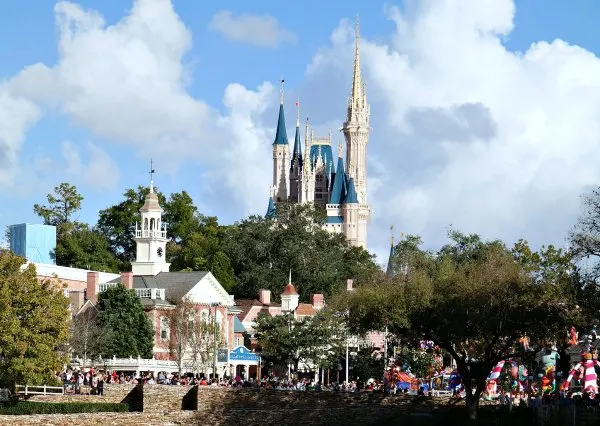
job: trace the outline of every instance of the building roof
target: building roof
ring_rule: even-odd
[[[278,122],[277,126],[276,135],[274,140],[273,145],[288,145],[288,141],[285,123],[284,107],[282,102],[280,105],[279,112]]]
[[[387,265],[386,274],[386,275],[390,276],[394,276],[395,274],[394,262],[395,250],[395,246],[392,244],[390,248],[390,251]]]
[[[284,288],[282,295],[298,295],[294,286],[292,283],[288,283]]]
[[[329,204],[342,204],[342,202],[346,196],[347,189],[343,158],[339,157],[336,171],[332,175],[333,180]]]
[[[333,167],[333,157],[332,148],[330,144],[313,143],[310,148],[310,158],[311,164],[315,164],[317,160],[320,150],[322,160],[326,167],[326,176],[328,179]]]
[[[356,192],[353,178],[350,178],[348,186],[348,191],[345,198],[343,202],[343,204],[358,203],[357,193]]]
[[[265,218],[270,219],[274,218],[276,214],[276,207],[272,197],[269,197],[268,207],[267,211],[265,215]]]
[[[234,333],[246,333],[247,331],[238,317],[239,316],[234,316],[234,323],[233,325],[234,329]]]
[[[276,307],[276,308],[280,307],[280,304],[272,302],[268,305],[262,303],[256,299],[235,299],[235,306],[239,308],[240,311],[239,316],[243,321],[247,317],[250,311],[254,307],[260,307],[261,311],[263,308]]]
[[[294,144],[291,162],[291,168],[295,167],[294,166],[294,161],[298,161],[297,165],[301,168],[303,162],[301,146],[300,135],[299,125],[297,123],[295,134]]]
[[[300,303],[297,307],[295,311],[296,316],[313,316],[317,313],[312,304],[302,303]]]
[[[153,211],[151,210],[158,211],[162,211],[157,194],[152,191],[146,195],[144,204],[140,211]]]
[[[330,224],[339,224],[343,223],[343,217],[339,216],[328,216],[327,219],[327,223]]]
[[[166,301],[175,302],[184,296],[210,272],[202,271],[196,272],[161,272],[155,276],[133,276],[133,288],[164,288]]]

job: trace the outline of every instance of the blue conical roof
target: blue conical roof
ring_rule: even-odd
[[[394,245],[391,245],[389,257],[387,265],[386,275],[390,276],[394,276],[395,274],[394,262],[393,261],[395,254],[395,249]]]
[[[303,163],[301,146],[299,126],[297,124],[296,129],[294,143],[293,152],[291,162],[291,168],[293,168],[295,160],[297,163],[300,167],[301,169]]]
[[[264,218],[270,219],[274,218],[276,213],[276,209],[275,204],[272,197],[269,197],[269,199],[268,208]]]
[[[355,189],[354,180],[353,178],[350,178],[348,186],[348,188],[346,196],[343,202],[345,204],[356,203],[357,205],[358,201],[357,194]]]
[[[345,199],[347,190],[343,159],[339,156],[336,172],[333,176],[333,181],[330,199],[330,204],[342,204],[342,201]]]
[[[286,130],[285,121],[284,108],[283,104],[280,104],[279,114],[277,127],[275,139],[272,145],[288,145],[288,140]]]

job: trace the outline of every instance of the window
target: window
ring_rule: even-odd
[[[146,230],[148,229],[148,220],[146,217],[144,220],[144,226],[143,224],[144,230]]]
[[[164,340],[168,339],[169,337],[169,320],[168,318],[164,316],[160,318],[160,338]]]
[[[155,227],[155,220],[156,219],[152,218],[150,220],[150,230],[153,230]]]

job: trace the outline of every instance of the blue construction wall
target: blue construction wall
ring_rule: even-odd
[[[10,226],[10,248],[14,253],[24,257],[31,262],[50,264],[56,264],[53,256],[56,246],[56,230],[55,226],[35,224],[19,224]]]

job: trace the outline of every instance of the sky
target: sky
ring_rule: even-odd
[[[85,198],[79,220],[94,224],[99,210],[119,202],[125,189],[149,183],[150,158],[154,159],[156,185],[165,193],[188,190],[203,214],[218,216],[221,223],[233,223],[251,214],[265,214],[272,176],[272,144],[276,126],[280,77],[285,79],[285,105],[289,136],[294,134],[296,99],[319,136],[333,129],[335,143],[344,139],[339,131],[351,85],[355,19],[360,16],[361,64],[371,109],[372,131],[368,148],[368,195],[372,210],[367,246],[383,264],[389,247],[390,225],[395,225],[396,234],[419,234],[431,249],[444,244],[450,228],[512,243],[523,237],[535,247],[552,243],[562,247],[581,210],[581,196],[600,184],[600,31],[593,19],[600,11],[596,0],[438,0],[370,1],[348,0],[343,4],[310,0],[286,3],[271,1],[104,0],[56,1],[23,0],[0,4],[0,225],[40,222],[31,208],[63,180],[75,185]]]

